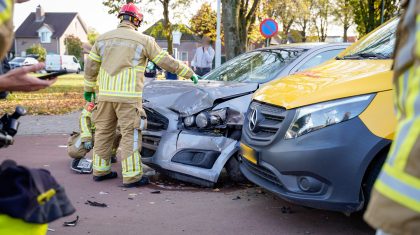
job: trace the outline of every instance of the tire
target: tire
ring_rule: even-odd
[[[76,74],[80,74],[81,70],[79,69],[77,69]]]
[[[363,209],[365,210],[369,202],[374,184],[381,171],[383,164],[384,164],[388,154],[388,151],[382,151],[370,166],[369,166],[366,177],[363,183],[362,188],[365,200],[364,207]]]
[[[240,171],[239,166],[239,162],[236,156],[234,154],[228,161],[225,166],[225,168],[229,176],[230,180],[231,180],[234,182],[240,183],[241,182],[245,182],[246,180],[246,179]]]

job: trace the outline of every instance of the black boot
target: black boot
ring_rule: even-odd
[[[127,188],[140,187],[148,185],[150,182],[148,177],[143,176],[139,181],[132,183],[127,184],[123,184],[124,187]]]
[[[109,174],[101,176],[93,176],[93,180],[97,182],[98,182],[111,179],[117,178],[118,176],[117,172],[110,172]]]
[[[111,163],[117,163],[117,156],[113,155],[112,157],[111,155]]]

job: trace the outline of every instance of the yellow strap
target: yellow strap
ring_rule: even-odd
[[[86,79],[84,79],[84,85],[88,87],[95,87],[96,86],[96,82],[92,82]]]
[[[38,204],[42,205],[49,201],[56,193],[55,189],[49,189],[49,190],[39,195],[38,196],[37,198]]]
[[[167,55],[167,52],[162,50],[154,59],[151,60],[156,64],[158,64],[162,59],[163,58]]]
[[[99,63],[101,62],[101,57],[92,51],[89,53],[89,58]]]

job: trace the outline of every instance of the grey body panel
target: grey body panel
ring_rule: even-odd
[[[251,102],[253,93],[263,84],[213,81],[201,80],[197,86],[190,81],[153,81],[145,86],[143,95],[144,107],[152,109],[164,116],[169,120],[168,128],[164,131],[143,131],[144,136],[156,137],[161,138],[154,156],[142,157],[142,162],[158,170],[178,173],[180,177],[173,176],[184,181],[197,183],[196,179],[201,179],[205,182],[198,184],[209,186],[216,183],[223,168],[230,158],[237,155],[239,141],[234,139],[208,132],[197,130],[186,130],[179,127],[180,118],[198,113],[205,110],[211,109],[215,110],[227,107],[237,113],[228,119],[227,124],[242,127],[248,107]],[[206,169],[194,166],[177,163],[172,161],[173,157],[178,153],[186,149],[191,150],[208,150],[221,152],[211,169]],[[343,49],[350,44],[303,44],[298,46],[309,49],[293,62],[283,68],[277,75],[277,79],[288,75],[313,56],[323,51],[339,49]],[[187,180],[189,175],[192,180]]]

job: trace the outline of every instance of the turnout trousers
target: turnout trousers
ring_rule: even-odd
[[[103,101],[99,101],[97,105],[97,109],[94,121],[96,127],[95,136],[95,143],[93,157],[93,174],[96,176],[102,176],[111,173],[111,159],[113,144],[115,137],[117,125],[120,127],[121,137],[121,143],[120,141],[123,183],[127,184],[139,181],[143,175],[140,152],[141,144],[140,117],[141,109],[141,104],[137,103],[124,103]]]

